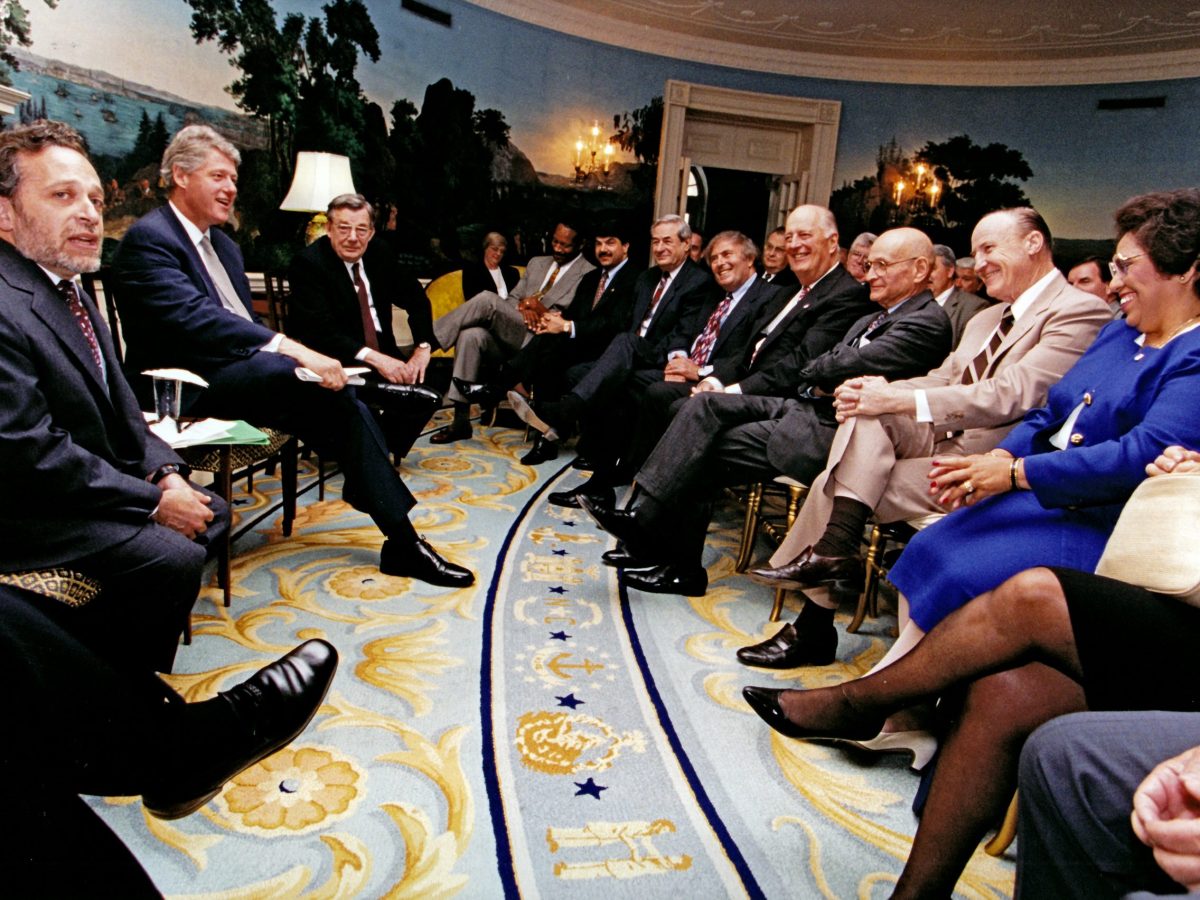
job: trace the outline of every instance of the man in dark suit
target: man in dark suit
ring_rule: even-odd
[[[573,433],[586,413],[583,444],[589,448],[588,455],[605,456],[601,448],[615,436],[611,427],[612,403],[626,390],[639,388],[663,378],[669,350],[689,347],[701,325],[696,321],[704,302],[710,298],[713,287],[711,275],[688,257],[691,229],[680,215],[668,215],[657,220],[651,227],[651,251],[656,265],[640,275],[634,288],[634,300],[629,330],[615,336],[601,356],[582,371],[574,373],[579,379],[562,399],[539,405],[536,410],[525,404],[514,404],[518,415],[545,435],[552,429],[561,437]]]
[[[762,272],[761,277],[764,282],[780,288],[795,290],[799,288],[799,282],[788,263],[786,240],[786,228],[781,226],[770,231],[764,241],[762,252]]]
[[[238,245],[217,227],[228,221],[237,192],[238,150],[210,127],[196,125],[182,129],[164,153],[162,172],[169,186],[169,204],[146,215],[131,227],[114,256],[117,296],[127,343],[127,363],[131,371],[174,366],[191,370],[209,382],[203,391],[185,396],[185,413],[249,420],[298,435],[325,456],[338,460],[345,478],[344,500],[371,516],[387,538],[381,551],[380,570],[387,574],[410,577],[443,586],[466,586],[474,581],[470,572],[441,558],[414,530],[406,515],[416,502],[390,463],[385,440],[368,409],[346,386],[346,374],[340,362],[261,325],[251,309],[250,293]],[[317,384],[296,377],[305,368]]]
[[[223,501],[188,484],[183,461],[149,430],[124,377],[109,334],[93,302],[79,286],[77,275],[99,269],[104,191],[77,132],[58,122],[39,122],[0,134],[0,380],[6,400],[0,405],[0,445],[5,465],[0,466],[0,572],[64,566],[100,580],[102,594],[78,609],[48,603],[48,612],[76,637],[122,668],[170,672],[180,635],[198,592],[207,549],[215,547],[229,523]]]
[[[713,486],[756,481],[780,473],[808,482],[823,466],[837,426],[830,397],[834,388],[853,375],[893,373],[897,378],[925,371],[949,353],[950,325],[926,287],[933,248],[926,235],[914,229],[902,228],[883,233],[873,244],[867,267],[871,299],[884,309],[859,320],[836,347],[808,363],[798,373],[798,387],[792,398],[726,395],[710,392],[685,405],[636,477],[644,499],[634,512],[621,512],[598,506],[584,495],[580,503],[607,530],[624,541],[628,568],[652,566],[649,571],[626,574],[626,584],[640,590],[698,596],[707,591],[707,573],[699,563],[709,516],[703,499]]]
[[[472,385],[459,381],[455,386],[469,401],[495,406],[510,388],[526,399],[534,388],[541,400],[560,398],[569,380],[568,371],[598,359],[616,334],[627,328],[634,299],[633,293],[638,273],[628,262],[630,234],[625,222],[613,219],[597,224],[594,251],[597,267],[583,276],[570,302],[563,308],[552,308],[539,320],[533,336],[509,362],[498,367],[495,380],[485,385]],[[531,465],[557,458],[559,441],[538,433],[532,449],[520,459],[523,464]]]
[[[956,271],[956,258],[951,247],[937,243],[934,247],[934,265],[930,279],[930,289],[935,299],[946,313],[951,323],[953,348],[957,348],[967,323],[976,314],[989,306],[989,301],[974,294],[961,290],[955,285]]]
[[[361,194],[343,194],[331,200],[327,212],[328,232],[294,258],[289,275],[291,294],[285,330],[288,335],[347,366],[367,365],[378,374],[359,395],[379,414],[379,422],[396,459],[404,457],[441,400],[436,392],[422,386],[431,354],[432,316],[429,299],[415,279],[403,275],[388,249],[372,244],[374,209]],[[398,348],[392,328],[392,307],[405,311],[415,347]]]

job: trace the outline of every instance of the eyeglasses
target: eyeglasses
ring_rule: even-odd
[[[875,272],[882,276],[886,276],[889,269],[893,266],[917,259],[918,257],[914,256],[909,258],[891,261],[881,260],[866,260],[863,265],[866,273]]]
[[[1120,277],[1124,278],[1128,273],[1131,262],[1145,255],[1144,253],[1140,253],[1128,257],[1124,257],[1119,254],[1114,255],[1108,265],[1112,277]]]
[[[371,231],[370,226],[353,226],[342,224],[338,224],[334,229],[337,234],[343,238],[347,238],[353,235],[361,239],[365,239],[370,235]]]

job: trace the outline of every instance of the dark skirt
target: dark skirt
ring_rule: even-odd
[[[1200,608],[1119,581],[1070,569],[1052,568],[1064,591],[1084,676],[1083,685],[1090,710],[1163,710],[1187,712],[1200,711],[1200,681],[1197,677],[1196,654],[1200,639]]]

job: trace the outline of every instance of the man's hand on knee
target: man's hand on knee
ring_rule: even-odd
[[[207,531],[207,523],[212,521],[214,515],[210,507],[211,500],[209,496],[195,489],[177,474],[168,476],[159,482],[162,493],[159,504],[151,517],[153,521],[178,532],[191,539]]]

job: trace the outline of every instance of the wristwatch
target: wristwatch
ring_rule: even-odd
[[[149,480],[152,484],[156,485],[162,480],[172,474],[179,474],[186,478],[191,469],[184,465],[169,463],[159,467],[150,475]]]

